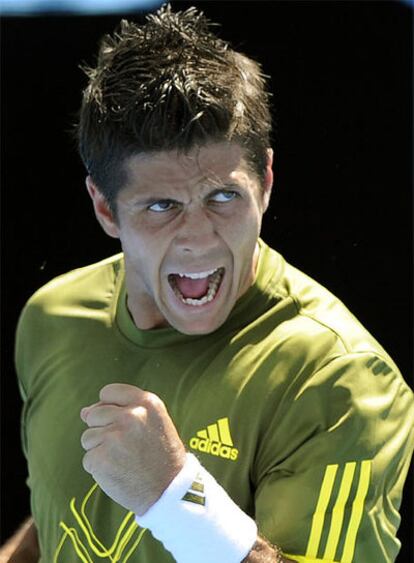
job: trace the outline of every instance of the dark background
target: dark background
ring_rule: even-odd
[[[275,160],[275,192],[264,222],[263,237],[285,255],[286,259],[328,287],[341,298],[391,354],[409,383],[413,385],[412,230],[412,35],[413,13],[409,5],[395,1],[373,2],[282,2],[272,1],[196,2],[212,19],[222,24],[221,36],[233,42],[236,48],[263,62],[265,72],[270,75],[276,126],[274,138]],[[120,17],[43,16],[34,18],[2,18],[2,375],[2,465],[1,532],[3,540],[30,511],[24,458],[20,452],[19,427],[20,404],[13,366],[13,337],[19,311],[30,294],[53,276],[119,251],[116,242],[104,236],[94,219],[84,184],[84,172],[69,133],[75,120],[85,80],[77,65],[82,62],[92,62],[99,36],[112,30]],[[399,537],[404,544],[397,562],[412,563],[413,479],[405,488]],[[188,7],[190,2],[172,2],[173,7]]]

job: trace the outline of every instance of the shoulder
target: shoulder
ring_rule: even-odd
[[[116,298],[123,279],[123,255],[119,254],[91,265],[73,270],[51,280],[32,295],[22,310],[16,331],[15,362],[21,384],[26,388],[28,384],[26,380],[32,378],[34,373],[43,371],[43,363],[59,356],[69,342],[75,341],[75,346],[83,347],[86,335],[92,330],[97,330],[101,327],[105,328],[111,324],[116,306]]]
[[[284,328],[296,345],[314,346],[322,339],[335,343],[338,353],[349,354],[368,353],[381,356],[388,361],[392,362],[384,349],[341,300],[321,284],[287,262],[274,250],[267,248],[267,253],[271,258],[267,264],[278,263],[278,274],[274,275],[268,286],[268,291],[279,297],[281,301],[291,304],[291,313],[287,319]]]
[[[280,383],[285,390],[285,406],[291,408],[291,403],[300,404],[304,398],[316,405],[321,401],[327,408],[331,403],[333,390],[352,401],[354,396],[359,408],[362,403],[358,399],[369,395],[370,391],[374,394],[388,392],[390,397],[402,393],[409,398],[410,392],[396,364],[381,345],[351,312],[344,303],[319,283],[286,262],[281,255],[267,247],[264,263],[269,274],[265,290],[272,304],[259,321],[260,339],[256,339],[261,351],[265,351],[267,370],[261,370],[271,392],[273,388],[279,397],[281,392]]]
[[[306,471],[310,459],[322,459],[329,463],[338,463],[338,460],[373,459],[385,447],[387,456],[394,447],[394,456],[404,460],[414,445],[414,395],[398,370],[391,362],[371,352],[336,354],[316,370],[304,368],[292,374],[289,384],[285,388],[281,398],[275,392],[268,395],[268,403],[263,408],[267,421],[263,438],[259,474],[264,474],[277,464],[289,472]]]
[[[23,309],[23,316],[28,311],[32,311],[37,310],[44,313],[53,314],[63,310],[62,308],[79,303],[88,304],[88,302],[97,304],[99,300],[104,299],[110,289],[116,285],[117,279],[123,275],[123,254],[118,254],[101,261],[84,267],[81,267],[54,278],[35,292],[30,298]]]
[[[84,318],[92,320],[99,317],[104,313],[109,318],[112,314],[112,309],[115,301],[114,296],[117,292],[123,278],[123,255],[119,254],[94,264],[79,268],[54,278],[34,293],[27,302],[21,312],[17,328],[16,341],[16,354],[18,355],[25,340],[29,337],[32,343],[54,337],[56,327],[60,330],[69,319],[73,321]]]

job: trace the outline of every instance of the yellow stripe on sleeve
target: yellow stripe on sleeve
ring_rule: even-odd
[[[295,555],[284,553],[284,557],[292,560],[298,563],[340,563],[340,562],[323,559],[324,560],[320,559],[311,558],[304,556]]]
[[[365,500],[368,491],[371,471],[371,461],[367,460],[362,462],[360,475],[357,492],[353,504],[352,511],[346,537],[342,556],[341,563],[352,563],[354,554],[357,534],[361,522]]]
[[[323,559],[326,560],[331,560],[335,558],[335,556],[339,540],[343,524],[345,506],[349,496],[354,475],[356,466],[356,462],[350,462],[346,464],[340,487],[339,494],[332,513],[331,525]]]
[[[337,463],[326,467],[324,478],[322,484],[316,509],[312,519],[312,525],[306,552],[306,557],[311,558],[316,558],[318,552],[325,516],[327,507],[330,499],[338,467]]]

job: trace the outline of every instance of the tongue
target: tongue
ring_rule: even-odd
[[[209,285],[209,278],[199,279],[193,279],[185,277],[176,276],[175,281],[178,288],[180,292],[184,298],[201,298],[207,293]]]

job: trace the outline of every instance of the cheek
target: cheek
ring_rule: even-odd
[[[252,245],[254,246],[260,232],[261,220],[261,215],[256,206],[252,203],[251,205],[242,207],[238,212],[234,214],[221,224],[222,233],[229,245],[235,252],[249,249]]]
[[[165,259],[168,254],[169,243],[167,238],[161,235],[157,229],[139,230],[131,227],[123,230],[120,239],[126,262],[127,262],[144,284],[147,289],[151,287],[153,289],[158,286]]]
[[[121,233],[120,240],[125,259],[126,266],[132,270],[142,279],[146,278],[153,268],[153,264],[155,261],[154,249],[149,244],[151,239],[147,240],[133,229],[125,230]]]
[[[241,287],[246,283],[246,279],[249,278],[252,272],[252,266],[258,238],[260,234],[261,220],[261,214],[255,205],[252,202],[251,206],[246,206],[241,214],[237,215],[236,220],[232,221],[232,228],[227,231],[227,243],[233,256],[234,264],[234,272],[235,278],[239,280],[238,283]]]
[[[157,250],[162,246],[163,238],[160,234],[158,229],[149,227],[137,221],[124,226],[120,233],[120,239],[125,252],[126,251],[132,256],[138,257],[140,256],[145,257],[149,256],[154,258],[157,254]]]

